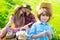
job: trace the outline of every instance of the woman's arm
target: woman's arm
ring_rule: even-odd
[[[37,12],[39,12],[40,8],[40,2],[36,9]]]
[[[13,16],[10,16],[9,21],[6,25],[2,30],[4,30],[10,26],[14,18]]]
[[[26,25],[20,28],[20,30],[25,29],[27,29],[25,30],[29,29],[29,25],[30,25],[34,22],[31,22]]]
[[[1,31],[1,35],[0,33],[1,38],[5,36],[7,32],[7,30],[11,24],[13,20],[13,16],[11,16],[8,23],[6,25]]]
[[[9,27],[11,23],[12,22],[8,22],[5,27],[1,30],[1,35],[0,33],[1,38],[6,35],[6,34],[8,30],[7,30]]]

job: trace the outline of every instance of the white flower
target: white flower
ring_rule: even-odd
[[[13,33],[14,32],[8,31],[6,35],[7,36],[11,36]]]
[[[19,39],[24,39],[25,40],[27,37],[27,32],[25,31],[18,31],[16,34],[16,35],[18,38]]]

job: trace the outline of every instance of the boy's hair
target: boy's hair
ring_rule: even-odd
[[[46,7],[42,7],[41,9],[46,9],[44,10],[40,13],[38,13],[38,19],[40,20],[42,19],[40,19],[41,15],[45,13],[45,15],[48,15],[49,17],[48,21],[49,21],[52,15],[51,10]]]

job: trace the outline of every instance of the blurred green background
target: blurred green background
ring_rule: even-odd
[[[32,12],[36,17],[36,14],[35,10],[37,6],[41,1],[42,3],[42,0],[0,0],[0,29],[2,29],[6,24],[9,20],[10,15],[11,15],[14,13],[14,9],[16,5],[20,5],[27,4],[31,5],[32,11]],[[52,7],[53,13],[51,14],[53,14],[52,18],[49,23],[50,23],[53,29],[55,37],[55,40],[60,40],[60,0],[45,0],[45,2],[51,2],[52,3]],[[37,19],[38,18],[36,18],[36,19]]]

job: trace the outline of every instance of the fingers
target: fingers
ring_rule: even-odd
[[[29,28],[29,24],[30,25],[34,22],[30,22],[32,23],[28,23],[27,25],[23,26],[28,29]]]
[[[40,9],[40,4],[39,4],[36,9],[37,13]]]
[[[34,22],[31,22],[27,24],[28,26],[32,24]]]
[[[27,27],[33,23],[32,21],[31,23],[29,23],[26,25],[20,28],[20,30],[24,29],[28,29],[30,27]]]
[[[13,18],[14,20],[14,16],[10,16],[11,21]]]
[[[14,20],[14,16],[10,16],[9,21],[10,22],[12,22]]]
[[[49,35],[50,35],[50,31],[48,29],[46,33]]]

